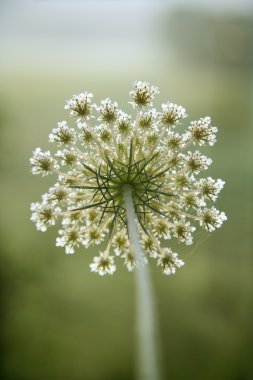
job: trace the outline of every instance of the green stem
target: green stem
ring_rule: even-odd
[[[136,301],[137,323],[137,335],[138,339],[137,346],[138,361],[137,366],[138,376],[138,380],[160,380],[161,378],[158,362],[158,352],[156,332],[156,319],[153,295],[153,290],[148,267],[144,262],[144,256],[140,241],[137,220],[134,208],[132,193],[132,189],[130,185],[126,185],[124,191],[124,200],[126,212],[127,222],[130,244],[132,250],[134,254],[137,265],[136,272],[136,285],[137,297]]]

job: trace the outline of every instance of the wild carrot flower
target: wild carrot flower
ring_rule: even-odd
[[[87,92],[72,96],[65,107],[76,120],[76,127],[71,126],[65,121],[59,122],[57,128],[53,129],[49,136],[49,141],[55,144],[58,150],[53,155],[48,151],[42,152],[40,148],[36,148],[30,161],[32,173],[41,175],[56,174],[56,182],[42,198],[41,203],[32,203],[32,218],[38,230],[45,231],[50,226],[61,220],[61,224],[56,242],[57,246],[64,247],[66,253],[71,254],[80,246],[100,245],[106,241],[106,248],[101,250],[90,265],[91,271],[101,275],[114,273],[116,269],[115,258],[121,257],[128,270],[132,271],[138,264],[130,243],[125,203],[125,191],[130,188],[144,255],[143,260],[155,259],[166,275],[172,274],[185,263],[169,247],[168,241],[173,238],[188,245],[192,244],[194,232],[199,226],[211,232],[222,225],[226,218],[224,212],[220,212],[213,205],[225,183],[221,179],[199,178],[200,174],[208,169],[213,161],[194,148],[215,144],[217,128],[212,126],[210,117],[201,118],[184,128],[182,124],[187,115],[184,107],[168,102],[162,105],[160,110],[153,109],[153,101],[159,89],[146,82],[136,81],[131,92],[131,104],[135,111],[135,118],[120,110],[117,103],[105,98],[99,106],[92,102],[93,95]],[[189,152],[191,145],[194,150]]]

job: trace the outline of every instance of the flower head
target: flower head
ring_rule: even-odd
[[[49,142],[57,142],[59,146],[66,145],[67,145],[75,143],[76,139],[76,133],[74,129],[73,128],[69,128],[66,121],[64,121],[58,123],[58,128],[55,128],[51,131],[53,132],[49,134]]]
[[[178,259],[178,257],[177,253],[171,252],[173,251],[169,248],[164,248],[163,252],[159,255],[157,262],[157,265],[162,267],[163,273],[167,275],[170,275],[175,273],[177,268],[183,267],[184,263],[181,259]]]
[[[70,110],[70,114],[71,116],[89,119],[92,113],[92,109],[95,107],[91,103],[93,96],[92,94],[87,92],[81,93],[78,95],[74,95],[71,99],[67,101],[67,103],[64,108]]]
[[[175,127],[176,125],[179,121],[187,116],[186,113],[185,109],[182,106],[169,102],[166,104],[162,104],[162,110],[163,112],[161,114],[161,123],[168,126]]]
[[[30,159],[30,163],[32,168],[32,173],[35,174],[42,174],[42,176],[49,175],[47,174],[51,174],[56,170],[57,170],[59,166],[54,158],[52,158],[50,151],[42,152],[40,148],[36,148],[34,152],[33,151],[33,155]]]
[[[130,93],[134,101],[130,103],[135,107],[133,108],[140,107],[152,106],[152,102],[155,96],[155,95],[159,93],[159,88],[151,85],[147,82],[140,81],[136,81],[135,83],[134,81],[134,88]]]
[[[104,274],[108,274],[112,275],[115,272],[116,268],[115,264],[114,263],[114,257],[112,256],[110,256],[106,253],[101,252],[99,256],[94,257],[93,261],[94,262],[90,264],[90,268],[92,272],[95,272],[102,276],[106,275]]]
[[[213,127],[210,125],[211,121],[211,117],[206,117],[204,118],[199,119],[201,120],[191,122],[188,133],[187,134],[189,138],[193,141],[193,144],[205,145],[207,144],[211,146],[216,142],[216,139],[217,127]]]
[[[135,116],[129,115],[118,108],[118,104],[107,98],[101,101],[100,106],[92,103],[93,95],[87,92],[72,96],[65,107],[76,120],[76,127],[69,127],[66,121],[61,121],[49,136],[49,141],[57,145],[56,152],[52,155],[49,151],[43,152],[38,147],[34,152],[30,162],[33,174],[46,175],[56,173],[56,182],[42,198],[41,203],[31,203],[32,219],[38,230],[45,231],[59,220],[61,224],[56,242],[57,246],[65,248],[65,252],[72,255],[78,247],[99,246],[105,242],[106,246],[90,265],[90,270],[100,275],[113,274],[116,269],[114,261],[116,257],[122,258],[124,264],[130,272],[139,265],[130,244],[124,199],[125,189],[130,187],[142,246],[145,253],[144,262],[154,258],[165,275],[174,274],[184,263],[168,246],[169,240],[175,238],[179,243],[192,244],[195,230],[199,226],[211,232],[222,225],[226,218],[224,212],[220,212],[213,206],[224,184],[224,180],[198,177],[211,165],[212,160],[198,151],[194,146],[213,145],[216,140],[217,127],[211,126],[211,118],[207,117],[191,122],[187,129],[181,125],[186,117],[186,111],[182,106],[169,102],[162,104],[162,113],[153,108],[154,96],[159,92],[158,88],[146,82],[136,81],[130,95],[132,99],[131,103],[135,111]],[[192,145],[193,151],[189,150]]]

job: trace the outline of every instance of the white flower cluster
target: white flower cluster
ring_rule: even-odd
[[[206,117],[204,118],[199,119],[201,120],[191,122],[191,124],[189,128],[188,137],[192,139],[194,144],[196,143],[200,145],[200,146],[208,144],[211,146],[216,142],[216,139],[217,127],[213,127],[210,125],[211,121],[211,117]]]
[[[50,151],[42,152],[40,148],[36,148],[34,152],[33,153],[33,157],[30,158],[30,163],[32,167],[32,174],[40,174],[43,176],[47,176],[45,175],[51,174],[55,171],[57,171],[59,167],[56,160],[52,157]]]
[[[180,259],[178,259],[178,257],[177,253],[171,252],[173,251],[169,248],[164,248],[162,254],[158,257],[157,264],[158,265],[162,267],[163,271],[164,274],[169,275],[173,274],[176,272],[176,268],[179,268],[183,266],[184,264],[184,262]]]
[[[153,104],[152,102],[156,94],[159,94],[159,90],[158,87],[151,85],[147,82],[139,81],[137,81],[133,83],[134,88],[130,93],[134,101],[129,103],[135,108],[139,107],[152,106]]]
[[[162,123],[171,127],[176,126],[177,123],[182,119],[187,117],[185,109],[182,106],[174,104],[170,102],[166,103],[168,104],[162,104],[162,108],[161,121]]]
[[[92,112],[92,108],[95,106],[91,104],[93,96],[92,94],[87,92],[81,93],[78,95],[73,95],[72,99],[68,100],[67,103],[64,108],[68,110],[70,110],[70,115],[76,117],[84,117],[88,119],[89,119]]]
[[[172,250],[166,247],[166,241],[175,238],[181,243],[188,245],[193,244],[193,235],[198,225],[211,232],[222,225],[226,218],[224,212],[219,212],[213,205],[224,185],[222,179],[198,178],[199,174],[207,169],[213,161],[197,150],[189,151],[190,146],[214,145],[218,128],[211,126],[211,120],[208,116],[192,123],[186,129],[180,125],[187,113],[183,107],[169,102],[162,105],[161,111],[153,108],[153,100],[159,89],[146,82],[136,81],[130,94],[136,114],[134,118],[119,109],[118,104],[107,98],[98,105],[92,103],[92,94],[85,92],[70,99],[65,107],[76,120],[77,128],[69,127],[66,121],[61,121],[49,136],[49,141],[56,144],[58,148],[53,156],[49,151],[43,152],[38,148],[34,151],[30,162],[33,174],[57,174],[56,182],[42,198],[41,203],[31,203],[32,219],[38,230],[45,231],[59,220],[61,223],[56,241],[57,246],[64,247],[67,254],[73,254],[79,246],[101,245],[106,241],[106,246],[90,265],[91,271],[101,275],[112,274],[116,271],[115,258],[120,257],[130,272],[138,265],[129,243],[124,200],[124,186],[131,186],[134,205],[146,262],[153,257],[166,275],[172,274],[185,263]]]

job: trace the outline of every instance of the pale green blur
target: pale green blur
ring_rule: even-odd
[[[28,160],[34,148],[50,149],[48,134],[57,122],[67,118],[67,113],[63,108],[66,100],[76,93],[86,90],[93,92],[96,103],[108,96],[130,112],[128,93],[134,80],[146,80],[160,87],[161,93],[157,98],[156,105],[168,100],[185,106],[190,120],[211,115],[214,124],[219,126],[218,141],[214,147],[203,151],[215,161],[207,174],[225,180],[226,184],[216,207],[226,212],[228,220],[220,230],[210,234],[201,231],[197,233],[194,246],[188,247],[173,242],[173,247],[187,262],[173,277],[166,277],[152,264],[151,269],[154,282],[166,380],[251,380],[253,375],[252,344],[253,291],[252,280],[253,261],[252,236],[252,151],[253,93],[252,56],[253,17],[251,12],[238,12],[218,11],[218,7],[200,10],[191,7],[172,10],[163,2],[151,6],[151,2],[130,3],[121,6],[108,1],[108,10],[98,2],[94,8],[88,3],[72,2],[72,8],[63,14],[64,2],[53,2],[50,6],[41,1],[23,7],[14,2],[10,7],[2,1],[3,58],[1,68],[0,111],[1,131],[1,228],[2,352],[2,372],[0,377],[6,380],[134,380],[135,336],[134,303],[135,299],[134,278],[118,259],[118,269],[112,277],[101,278],[89,272],[88,266],[98,249],[80,250],[76,255],[65,255],[64,250],[55,247],[56,228],[45,233],[37,232],[30,218],[29,206],[32,201],[39,201],[41,196],[54,182],[54,177],[44,178],[31,175]],[[59,7],[59,19],[51,7]]]

